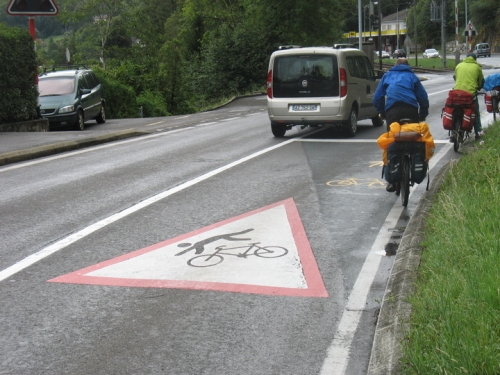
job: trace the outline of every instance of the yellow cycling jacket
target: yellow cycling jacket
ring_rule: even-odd
[[[426,143],[426,161],[428,162],[434,153],[435,146],[433,138],[430,132],[428,124],[424,122],[407,124],[401,125],[397,122],[393,122],[390,126],[390,131],[383,134],[378,138],[377,142],[379,146],[383,151],[383,159],[384,165],[387,165],[387,149],[390,144],[394,142],[394,134],[401,132],[419,132],[422,136],[417,141]]]

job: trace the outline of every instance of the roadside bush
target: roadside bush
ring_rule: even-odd
[[[107,118],[134,118],[139,117],[139,108],[137,104],[136,95],[132,88],[119,82],[108,74],[107,72],[98,67],[92,67],[93,70],[103,86],[104,96],[106,103],[106,112]]]
[[[141,105],[143,109],[143,117],[156,117],[167,116],[171,114],[166,110],[166,106],[161,97],[161,94],[147,91],[148,92],[144,92],[137,97],[137,104],[140,109]]]
[[[38,94],[35,82],[37,65],[36,54],[34,48],[34,43],[30,34],[25,30],[18,28],[9,28],[0,24],[0,67],[0,91],[2,94],[2,104],[0,107],[0,123],[11,123],[29,120],[36,118],[37,114],[36,110]]]

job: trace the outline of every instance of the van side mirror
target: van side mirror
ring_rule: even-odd
[[[377,79],[381,79],[385,73],[385,71],[380,70],[376,70],[376,77]]]
[[[81,89],[80,90],[80,95],[86,95],[91,93],[91,91],[92,90],[83,88]]]

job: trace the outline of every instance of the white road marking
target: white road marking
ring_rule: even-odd
[[[326,290],[298,211],[293,198],[284,200],[193,231],[161,242],[55,278],[47,281],[52,282],[113,286],[193,289],[287,296],[328,298],[328,294]]]
[[[299,142],[317,142],[322,143],[320,142],[331,143],[376,143],[378,139],[300,139]],[[434,140],[435,145],[436,144],[444,144],[449,143],[449,140]]]
[[[165,121],[160,121],[158,122],[157,122],[145,125],[146,126],[152,126],[165,123]]]
[[[389,228],[394,228],[404,208],[398,198],[393,206],[378,234],[365,261],[352,290],[342,317],[332,342],[327,351],[327,356],[324,361],[320,375],[344,375],[348,362],[351,345],[364,309],[369,292],[374,279],[379,268],[382,257],[380,250],[385,248],[390,239],[392,234]],[[448,152],[452,145],[448,143],[448,146],[443,147],[431,160],[429,165],[431,171],[443,156]],[[410,191],[410,198],[413,193],[414,189]]]
[[[450,92],[448,91],[452,90],[452,88],[444,90],[441,91],[435,92],[434,92],[430,94],[427,95],[430,96],[440,94],[444,92]]]
[[[300,139],[300,142],[314,142],[339,143],[376,143],[378,139]]]
[[[201,127],[209,125],[217,124],[217,122],[209,122],[205,123],[201,123],[194,126],[196,127]]]
[[[86,153],[91,152],[102,149],[118,146],[125,144],[141,141],[146,139],[170,135],[176,133],[188,130],[190,127],[172,130],[167,132],[151,134],[125,140],[112,142],[79,150],[66,152],[52,156],[45,157],[26,162],[21,163],[8,166],[0,168],[0,173],[12,170],[26,167],[55,160]]]

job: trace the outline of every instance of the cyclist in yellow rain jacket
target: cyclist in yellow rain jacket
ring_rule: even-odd
[[[417,141],[420,142],[425,142],[426,146],[426,151],[425,160],[427,163],[434,153],[435,145],[433,137],[426,122],[414,123],[401,125],[397,122],[393,122],[390,126],[390,130],[380,136],[377,140],[378,145],[383,151],[383,162],[386,167],[388,162],[387,153],[388,146],[395,141],[395,134],[402,132],[416,132],[422,135]],[[388,184],[386,188],[387,192],[394,192],[397,188],[392,184]]]

